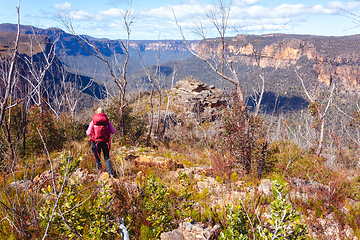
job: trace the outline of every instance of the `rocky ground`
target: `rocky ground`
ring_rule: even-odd
[[[177,162],[173,159],[160,156],[154,156],[151,149],[148,151],[137,149],[122,148],[115,150],[123,153],[122,165],[126,165],[127,171],[131,168],[135,168],[137,171],[133,177],[118,176],[117,178],[110,178],[106,172],[99,174],[90,173],[87,169],[83,169],[79,168],[70,176],[69,181],[75,181],[75,179],[83,183],[88,182],[104,182],[112,186],[122,186],[126,185],[128,189],[132,189],[131,194],[139,194],[139,187],[135,180],[144,176],[143,172],[148,168],[158,169],[167,172],[166,176],[170,183],[176,184],[179,176],[179,172],[190,174],[193,176],[196,183],[195,187],[197,192],[202,192],[206,189],[211,189],[211,195],[208,203],[210,207],[224,207],[228,204],[235,203],[240,199],[245,199],[249,194],[254,196],[255,192],[268,196],[272,196],[272,182],[268,179],[262,179],[259,185],[250,186],[242,181],[238,181],[230,183],[221,183],[211,175],[211,170],[208,166],[196,167],[189,167]],[[309,235],[315,239],[358,239],[354,236],[354,232],[347,225],[341,226],[337,223],[335,213],[326,214],[314,222],[315,212],[309,212],[306,216],[302,215],[302,219],[310,226],[309,231]],[[211,226],[190,219],[187,221],[181,222],[178,228],[172,231],[162,233],[160,239],[165,240],[173,240],[218,239],[220,232],[220,226],[215,224]],[[310,198],[316,199],[327,195],[318,195],[321,191],[325,192],[330,191],[329,187],[316,182],[297,179],[293,179],[290,184],[292,190],[289,196],[293,199],[300,199],[304,201]],[[38,191],[58,178],[58,173],[53,174],[50,169],[38,175],[33,180],[15,182],[11,183],[12,187],[28,191]],[[347,211],[347,206],[343,206],[342,211]],[[115,166],[120,163],[113,160]],[[355,201],[351,204],[357,204]]]

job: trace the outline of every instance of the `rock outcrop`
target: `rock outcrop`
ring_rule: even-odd
[[[215,227],[206,227],[203,223],[199,223],[194,221],[190,222],[188,222],[180,223],[180,227],[170,232],[166,232],[161,234],[160,237],[161,240],[212,240],[219,239],[217,238],[220,233],[220,226],[218,225],[213,226]]]
[[[296,62],[300,57],[305,56],[311,60],[316,59],[318,56],[314,45],[298,39],[291,39],[291,40],[272,43],[265,45],[263,49],[258,49],[252,44],[245,41],[234,41],[227,45],[227,51],[231,57],[227,59],[236,62],[244,62],[250,65],[256,65],[257,63],[254,57],[254,53],[260,56],[260,65],[262,68],[269,67],[282,68],[287,67],[292,64],[296,64]],[[215,40],[208,40],[199,45],[199,56],[208,57],[214,54],[218,55],[220,57],[222,46]]]
[[[310,199],[320,199],[321,201],[325,201],[329,198],[331,197],[331,190],[329,187],[314,181],[305,180],[297,178],[293,178],[290,182],[293,188],[292,194],[293,196],[306,202]]]
[[[173,105],[174,108],[179,110],[183,116],[187,119],[195,119],[199,122],[202,123],[206,121],[213,121],[216,119],[216,115],[218,111],[221,107],[225,107],[227,103],[227,98],[228,96],[223,89],[216,88],[212,85],[208,87],[207,84],[192,78],[186,78],[181,80],[176,83],[172,90],[174,92],[175,98]]]

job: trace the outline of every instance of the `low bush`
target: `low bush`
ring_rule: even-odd
[[[146,220],[150,222],[150,228],[152,232],[153,239],[158,239],[161,233],[165,231],[172,231],[172,219],[170,213],[170,204],[168,196],[169,196],[168,188],[164,184],[158,183],[154,177],[151,176],[147,178],[144,195],[145,195],[143,203],[144,210],[147,212],[147,216]]]
[[[110,104],[106,110],[107,115],[109,119],[114,127],[116,131],[113,136],[120,141],[121,144],[125,144],[134,145],[140,144],[144,142],[144,136],[146,129],[146,125],[142,118],[133,114],[132,112],[132,108],[126,105],[123,109],[123,115],[121,115],[120,106],[121,108],[120,101],[121,100],[115,99]],[[122,128],[124,135],[122,137]]]
[[[270,204],[270,212],[267,212],[266,204],[266,200],[259,195],[255,198],[253,202],[240,201],[238,205],[228,205],[226,219],[225,228],[221,234],[220,239],[259,239],[263,240],[276,239],[307,239],[308,227],[300,221],[300,215],[294,210],[292,205],[288,199],[288,191],[287,184],[283,179],[280,179],[272,181],[272,186],[274,197]]]
[[[41,222],[41,226],[44,231],[44,235],[52,237],[61,236],[71,239],[76,237],[78,238],[111,239],[116,236],[119,236],[117,223],[109,210],[109,207],[113,198],[110,193],[110,186],[103,182],[98,186],[94,186],[91,188],[86,188],[76,180],[69,179],[70,175],[77,169],[81,160],[62,154],[59,164],[59,172],[60,176],[56,182],[56,186],[50,185],[46,188],[41,189],[47,197],[45,203],[41,205],[39,215]]]
[[[88,125],[82,123],[78,121],[72,116],[68,114],[62,114],[58,120],[57,121],[59,129],[64,135],[65,140],[66,138],[66,142],[73,141],[79,141],[85,138],[86,136],[86,132]]]
[[[260,176],[266,161],[267,144],[265,141],[266,134],[265,123],[263,119],[257,116],[253,116],[249,114],[248,109],[243,109],[241,103],[235,98],[234,98],[230,109],[224,109],[222,113],[222,118],[223,126],[221,130],[221,137],[218,143],[220,155],[229,154],[235,158],[237,163],[239,163],[246,172],[249,173],[255,169],[259,170],[258,176]]]
[[[27,154],[40,153],[44,151],[44,143],[49,152],[62,149],[63,145],[66,140],[64,130],[59,127],[55,118],[47,108],[43,108],[43,110],[41,113],[39,107],[34,106],[29,110],[28,124],[26,132],[26,150]]]

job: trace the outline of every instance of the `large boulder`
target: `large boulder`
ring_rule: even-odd
[[[220,229],[219,225],[215,225],[214,227],[206,227],[203,223],[199,223],[195,221],[191,221],[193,222],[188,222],[180,223],[179,228],[176,229],[170,232],[166,232],[161,234],[160,237],[161,240],[213,240],[217,239],[217,238],[220,233]]]
[[[207,84],[192,78],[186,78],[181,80],[176,83],[172,90],[174,92],[175,98],[173,106],[181,112],[188,119],[195,119],[201,123],[207,121],[212,121],[216,120],[216,114],[221,106],[227,106],[227,100],[228,96],[224,90],[216,88],[212,85],[208,88]]]
[[[19,181],[12,182],[10,183],[10,187],[11,187],[15,189],[19,189],[24,191],[28,191],[32,183],[31,180],[21,180]]]
[[[301,199],[305,202],[306,202],[310,199],[319,199],[323,201],[325,201],[330,197],[331,193],[331,189],[327,186],[314,181],[299,179],[301,178],[292,178],[290,184],[292,185],[293,189],[294,190],[290,193],[295,197]]]
[[[96,175],[94,174],[90,174],[87,169],[78,168],[71,174],[70,179],[70,181],[75,182],[75,181],[79,181],[79,182],[83,183],[87,181],[91,181],[95,179]]]

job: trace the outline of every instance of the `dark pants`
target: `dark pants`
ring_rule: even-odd
[[[113,171],[111,161],[109,158],[109,151],[108,144],[105,142],[98,143],[92,142],[92,146],[91,148],[94,154],[95,158],[95,165],[97,169],[101,169],[102,168],[100,156],[101,155],[101,151],[103,151],[104,158],[106,170],[109,175],[113,175]]]

